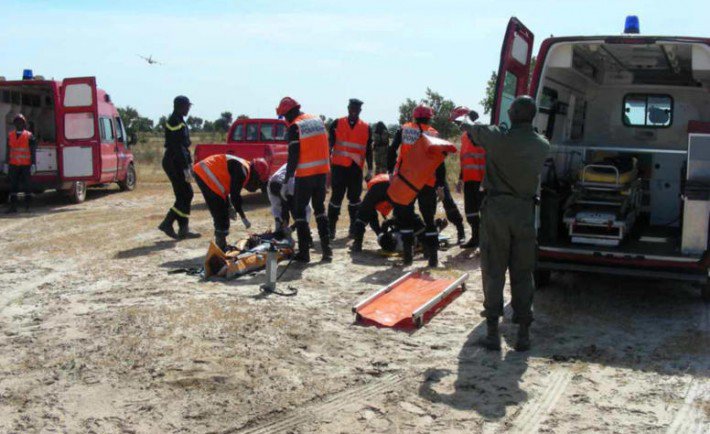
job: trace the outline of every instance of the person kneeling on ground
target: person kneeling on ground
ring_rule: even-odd
[[[251,162],[235,156],[222,154],[218,154],[207,157],[193,166],[193,170],[196,176],[196,182],[200,189],[213,219],[214,225],[215,243],[220,249],[225,250],[227,245],[226,238],[229,232],[230,218],[235,219],[238,214],[246,228],[250,228],[251,224],[242,209],[241,190],[243,188],[250,192],[256,192],[268,177],[268,164],[264,159],[258,158]]]

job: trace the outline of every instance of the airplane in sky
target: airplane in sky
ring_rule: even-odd
[[[149,57],[141,56],[143,55],[139,55],[137,56],[145,60],[148,64],[152,65],[155,64],[162,65],[162,63],[157,61],[152,58],[152,53]]]

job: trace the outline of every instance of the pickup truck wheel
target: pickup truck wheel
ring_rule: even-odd
[[[71,202],[76,204],[81,203],[85,200],[86,196],[87,187],[85,181],[73,181],[71,188],[67,192]]]
[[[123,181],[119,181],[118,184],[121,191],[132,191],[135,189],[137,182],[137,176],[135,167],[132,162],[128,167],[126,177]]]
[[[551,280],[551,270],[537,269],[534,273],[534,277],[536,289],[540,289],[545,287],[549,285]]]

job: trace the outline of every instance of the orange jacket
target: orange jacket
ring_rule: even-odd
[[[395,173],[401,165],[403,160],[404,160],[414,144],[419,138],[422,132],[427,136],[432,137],[438,137],[439,134],[437,130],[428,124],[419,124],[412,122],[407,122],[402,127],[402,139],[397,160],[397,163],[395,167]],[[435,177],[433,173],[431,178],[427,180],[427,185],[431,186],[435,186]]]
[[[335,132],[335,142],[332,153],[332,164],[342,166],[349,167],[354,161],[361,169],[364,165],[369,135],[369,125],[359,119],[352,129],[346,116],[337,120],[337,124]]]
[[[388,200],[384,200],[375,204],[375,209],[381,214],[386,217],[390,214],[393,209],[392,203]],[[383,183],[390,183],[390,174],[384,173],[376,176],[370,180],[367,184],[368,191],[376,185]]]
[[[320,118],[307,114],[301,114],[291,123],[297,125],[299,132],[299,138],[300,146],[299,159],[295,174],[295,177],[304,177],[330,173],[328,136],[324,125]]]
[[[462,179],[464,182],[471,181],[482,182],[485,172],[485,149],[477,146],[471,141],[468,133],[464,133],[461,138],[461,148],[460,163]]]
[[[29,131],[23,130],[18,138],[16,131],[11,131],[8,135],[8,141],[9,153],[8,164],[16,166],[30,166],[32,163],[30,144],[30,140],[32,135]]]
[[[243,185],[244,186],[248,183],[250,176],[250,163],[246,160],[235,156],[223,154],[217,154],[208,157],[195,164],[193,168],[194,173],[214,192],[221,197],[226,200],[231,191],[231,176],[228,169],[228,160],[236,160],[240,162],[244,169],[245,179]]]
[[[412,203],[423,186],[429,184],[429,180],[433,178],[437,168],[443,163],[448,153],[454,153],[458,150],[453,144],[445,140],[424,134],[413,145],[392,179],[387,193],[391,201],[397,204],[406,206]]]

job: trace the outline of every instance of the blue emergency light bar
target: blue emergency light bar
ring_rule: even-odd
[[[32,80],[34,76],[33,77],[33,73],[32,69],[24,69],[23,72],[22,79],[25,80]]]
[[[634,15],[626,16],[624,32],[626,34],[640,34],[640,25],[638,16]]]

